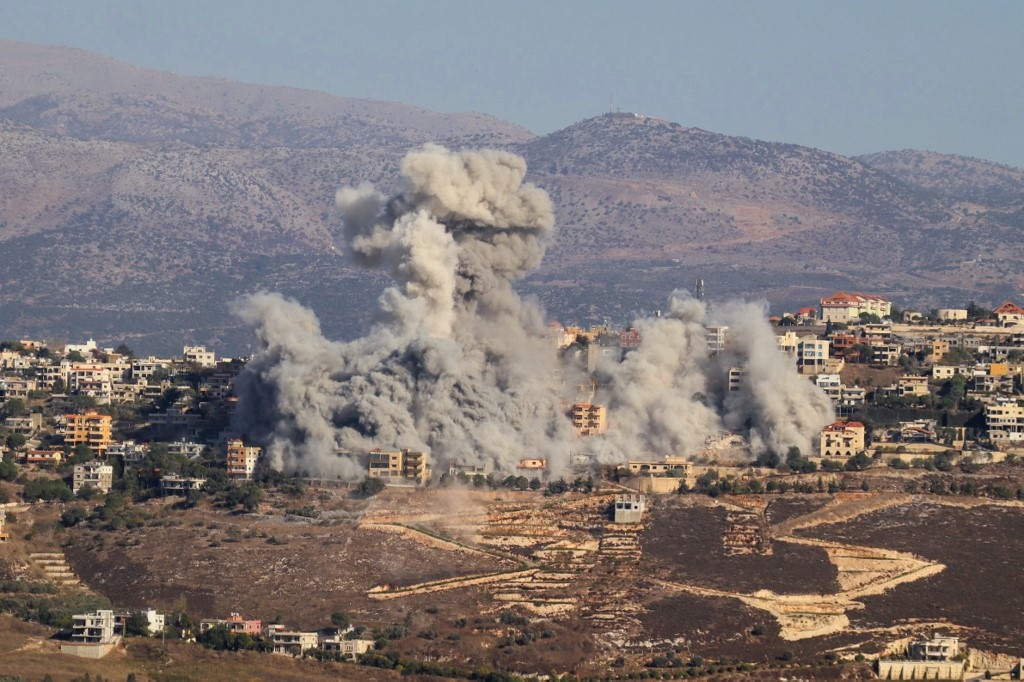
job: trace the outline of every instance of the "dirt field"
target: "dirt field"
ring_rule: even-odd
[[[1024,594],[1021,589],[1021,562],[1016,540],[1024,536],[1024,507],[1017,504],[998,505],[980,504],[972,498],[965,501],[951,498],[919,498],[908,504],[872,513],[838,524],[802,531],[809,536],[859,544],[882,546],[913,553],[944,564],[947,570],[924,580],[904,585],[893,591],[864,599],[865,608],[851,616],[852,626],[859,628],[883,627],[899,621],[939,622],[960,626],[973,646],[1017,654],[1024,646],[1024,623],[1020,616],[1024,609]]]
[[[185,603],[193,617],[222,617],[232,611],[305,629],[327,626],[332,610],[345,609],[356,624],[373,627],[402,626],[402,635],[388,642],[386,650],[463,667],[545,673],[553,669],[581,675],[606,674],[617,662],[634,671],[664,652],[777,666],[787,659],[819,665],[825,654],[874,653],[901,636],[926,636],[937,628],[961,634],[971,646],[1014,653],[1024,648],[1014,540],[1024,529],[1024,507],[1017,502],[980,504],[973,498],[919,496],[902,492],[907,480],[920,478],[915,471],[903,477],[884,474],[877,477],[885,492],[710,497],[672,495],[652,499],[643,524],[618,527],[607,519],[612,494],[545,497],[539,494],[468,490],[388,491],[366,502],[312,490],[304,501],[271,499],[258,515],[235,515],[204,506],[185,511],[154,503],[146,507],[149,519],[142,528],[112,532],[75,528],[49,543],[63,542],[67,559],[85,585],[107,596],[119,607],[152,606],[166,610]],[[283,509],[309,503],[320,512],[316,519],[284,515]],[[858,677],[853,666],[819,671],[825,675]]]

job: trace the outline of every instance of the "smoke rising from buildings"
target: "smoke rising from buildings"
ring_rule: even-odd
[[[256,331],[260,347],[238,380],[237,428],[264,446],[271,466],[284,471],[354,479],[363,477],[365,452],[373,448],[406,447],[431,451],[436,462],[454,459],[512,473],[521,457],[545,457],[555,474],[567,468],[570,451],[586,453],[603,463],[644,455],[694,455],[709,437],[728,427],[748,435],[755,450],[809,446],[811,436],[832,418],[828,399],[794,369],[779,351],[761,307],[737,304],[715,311],[677,291],[667,317],[637,320],[642,342],[619,362],[598,367],[596,400],[609,406],[609,429],[605,435],[580,438],[566,416],[580,385],[590,381],[585,368],[573,354],[560,354],[546,334],[545,316],[538,306],[515,293],[514,283],[539,266],[556,221],[546,192],[524,181],[527,166],[520,157],[501,151],[452,152],[432,145],[410,152],[401,163],[402,182],[392,197],[368,185],[339,190],[336,199],[343,216],[343,236],[353,260],[363,267],[385,269],[395,282],[379,296],[379,316],[367,336],[344,344],[323,338],[314,313],[277,294],[256,294],[238,301],[235,312]],[[708,352],[704,326],[717,317],[737,331],[735,349],[713,357]],[[725,391],[727,363],[744,364],[748,375],[743,392]]]

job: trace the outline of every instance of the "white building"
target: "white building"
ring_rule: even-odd
[[[81,643],[104,643],[112,641],[114,637],[115,618],[112,610],[99,610],[94,613],[73,615],[72,640]]]
[[[192,363],[204,368],[216,366],[216,360],[214,351],[207,351],[205,346],[185,346],[183,349],[183,358],[186,363]]]
[[[277,630],[271,630],[269,634],[273,649],[273,653],[296,656],[300,656],[307,651],[316,648],[319,643],[319,636],[317,632],[308,632]]]
[[[329,653],[339,654],[343,657],[354,657],[364,653],[374,648],[374,641],[366,639],[346,639],[340,635],[320,637],[319,644],[320,648]]]
[[[84,486],[89,486],[103,493],[109,492],[113,483],[113,466],[96,461],[91,461],[74,466],[73,481],[73,493],[77,495]]]
[[[985,414],[989,437],[995,446],[1018,446],[1024,442],[1024,407],[1013,401],[1000,401],[986,407]]]

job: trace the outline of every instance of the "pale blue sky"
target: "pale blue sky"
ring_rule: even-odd
[[[0,38],[87,48],[137,65],[177,72],[318,89],[345,96],[393,100],[441,111],[480,111],[510,120],[542,135],[607,110],[611,95],[617,107],[719,132],[811,146],[850,155],[891,149],[916,148],[969,155],[1024,167],[1024,2],[1005,0],[981,2],[917,1],[913,2],[751,1],[743,2],[497,1],[189,0],[25,0],[0,0]]]

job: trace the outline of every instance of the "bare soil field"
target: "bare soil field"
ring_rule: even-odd
[[[183,511],[159,502],[148,505],[145,526],[120,532],[71,528],[64,539],[65,555],[84,585],[110,598],[117,606],[171,608],[184,604],[193,617],[222,617],[232,611],[305,629],[327,626],[332,610],[341,609],[366,628],[401,626],[385,650],[472,670],[480,667],[540,674],[554,669],[581,675],[606,674],[620,657],[629,671],[639,669],[660,653],[783,667],[790,660],[819,664],[825,654],[876,653],[898,637],[929,635],[935,627],[963,635],[970,646],[1009,652],[1024,648],[1014,540],[1024,531],[1024,506],[1017,503],[908,494],[899,489],[910,477],[893,477],[885,492],[708,497],[696,495],[653,497],[642,524],[622,527],[608,522],[609,494],[545,496],[541,494],[468,490],[388,490],[367,502],[311,490],[303,501],[270,499],[257,514],[233,514],[205,506]],[[822,667],[821,675],[859,677],[859,667]],[[284,509],[309,504],[317,508],[318,518],[287,515]],[[797,676],[823,680],[816,668]],[[742,677],[757,679],[758,671],[744,671]]]
[[[842,523],[798,532],[807,536],[865,545],[882,546],[912,553],[943,564],[947,569],[924,580],[903,585],[897,590],[864,598],[864,610],[850,614],[854,628],[876,628],[902,621],[943,622],[963,629],[972,646],[1017,654],[1024,646],[1024,624],[1020,616],[1024,609],[1020,555],[1016,540],[1024,536],[1024,506],[1017,504],[987,504],[974,498],[950,498],[919,498],[908,504],[867,514]]]
[[[369,627],[403,621],[402,606],[367,598],[367,591],[379,584],[401,585],[511,568],[509,562],[481,554],[442,549],[376,528],[364,528],[348,518],[312,521],[303,517],[236,515],[199,508],[186,511],[167,509],[141,528],[121,531],[71,531],[66,553],[70,564],[87,585],[129,607],[156,606],[167,609],[183,600],[191,616],[201,618],[224,617],[231,611],[266,620],[280,616],[290,627],[315,628],[328,626],[331,613],[341,607]]]
[[[770,554],[729,554],[723,546],[723,537],[729,524],[729,510],[708,498],[692,496],[683,498],[671,497],[658,501],[652,512],[654,520],[644,533],[645,572],[673,581],[695,582],[704,586],[740,592],[751,592],[766,588],[778,593],[829,592],[837,590],[836,571],[823,549],[780,541],[772,541]]]

